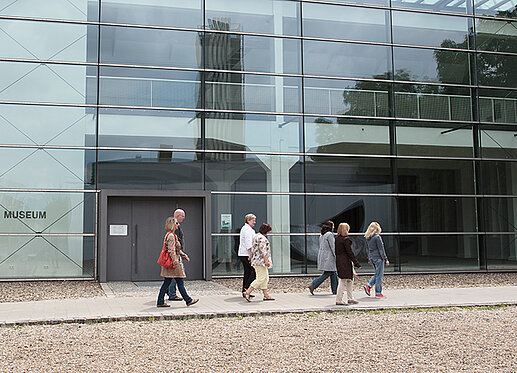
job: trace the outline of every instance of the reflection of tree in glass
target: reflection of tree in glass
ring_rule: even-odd
[[[358,116],[372,116],[373,112],[372,103],[375,102],[375,116],[379,117],[384,116],[389,116],[388,100],[388,96],[390,89],[390,83],[379,81],[362,81],[356,83],[353,90],[344,90],[343,95],[343,101],[347,110],[338,114]],[[396,88],[396,92],[418,93],[440,93],[440,87],[419,85],[415,84],[398,84]],[[417,80],[408,69],[400,69],[395,72],[394,77],[394,81],[411,81]],[[390,80],[392,75],[388,72],[373,76],[374,79],[383,80]],[[365,100],[365,92],[376,92],[375,101],[369,101]],[[339,118],[337,123],[343,123],[343,118]]]
[[[477,69],[480,84],[490,86],[517,87],[517,64],[511,62],[510,57],[503,55],[483,53],[477,54]],[[501,32],[506,27],[517,27],[515,23],[504,21],[498,21],[490,19],[479,19],[477,26],[477,33],[476,37],[477,49],[480,50],[499,52],[511,52],[515,53],[517,50],[517,37],[512,36],[506,32]],[[461,64],[466,63],[467,54],[463,52],[445,51],[434,51],[440,81],[446,82],[457,81],[458,77],[455,74],[466,74],[469,72],[461,70]],[[450,40],[444,40],[440,47],[449,48],[455,48],[468,49],[468,43],[467,36],[463,42],[457,43]],[[511,18],[517,18],[517,7],[511,11],[502,11],[498,12],[497,17]],[[490,30],[488,33],[481,30]],[[465,76],[462,80],[466,80]]]

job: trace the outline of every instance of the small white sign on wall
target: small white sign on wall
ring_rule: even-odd
[[[231,230],[232,228],[232,214],[221,214],[221,229],[224,230]]]
[[[128,225],[110,225],[109,228],[110,228],[109,231],[110,236],[127,236],[128,234]]]

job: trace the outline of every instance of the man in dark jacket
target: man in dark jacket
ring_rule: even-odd
[[[177,228],[174,232],[178,239],[181,245],[181,250],[186,254],[184,236],[183,232],[181,228],[181,224],[185,218],[185,214],[184,210],[180,209],[176,209],[173,215],[179,224],[177,224]],[[183,299],[177,295],[176,290],[177,287],[174,279],[172,279],[171,283],[168,290],[169,300],[174,301],[180,301]]]

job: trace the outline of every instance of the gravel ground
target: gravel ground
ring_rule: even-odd
[[[8,302],[31,301],[53,299],[60,299],[101,296],[105,295],[99,283],[95,281],[77,281],[38,281],[16,282],[0,282],[0,302]]]
[[[363,372],[475,372],[517,372],[517,326],[517,307],[494,307],[423,311],[318,313],[310,314],[149,322],[118,322],[94,324],[63,324],[0,328],[0,371],[19,372],[37,371],[42,372],[319,372],[344,372],[353,370]]]
[[[383,282],[383,290],[398,289],[411,289],[465,287],[517,286],[517,272],[513,273],[484,273],[462,274],[443,274],[429,275],[425,274],[411,275],[385,275]],[[274,292],[305,292],[309,283],[316,277],[291,277],[281,278],[271,277],[268,287]],[[230,278],[228,279],[217,279],[213,281],[239,292],[242,286],[242,278]],[[354,290],[358,290],[369,280],[370,276],[359,276],[354,282]],[[330,286],[330,279],[328,279],[314,292],[329,292]]]
[[[33,282],[0,282],[0,302],[12,302],[87,297],[106,296],[98,282],[94,281],[35,281]],[[383,289],[426,288],[488,286],[517,286],[517,272],[515,273],[478,273],[472,274],[404,275],[388,275],[384,277]],[[201,281],[186,281],[186,287],[192,295],[199,296],[206,294],[230,294],[235,291],[240,291],[242,284],[242,278],[231,278],[227,279],[216,279],[211,282]],[[307,285],[316,277],[271,277],[269,285],[271,292],[302,292],[307,291]],[[121,296],[135,296],[156,295],[158,283],[141,283],[135,284],[128,282],[114,282],[108,284],[115,294]],[[359,290],[362,285],[368,280],[370,276],[359,276],[354,285],[355,290]],[[326,280],[315,292],[328,292],[330,288],[330,280]]]

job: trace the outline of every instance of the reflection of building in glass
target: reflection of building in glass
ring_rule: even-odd
[[[142,200],[156,192],[206,192],[212,210],[185,222],[207,239],[207,273],[224,276],[240,273],[235,263],[239,231],[245,214],[251,212],[274,227],[270,237],[273,250],[274,273],[297,274],[314,273],[320,225],[323,221],[348,222],[361,260],[365,262],[362,234],[371,220],[379,221],[394,272],[486,271],[517,270],[517,9],[515,1],[398,1],[375,0],[346,3],[269,0],[160,2],[114,0],[107,2],[80,0],[59,7],[35,2],[11,2],[0,10],[0,133],[0,278],[101,278],[109,269],[110,245],[123,237],[103,237],[101,221],[112,218],[101,201],[105,191],[141,192],[128,213],[119,215],[153,219]],[[136,241],[138,223],[117,221],[113,225],[127,226],[128,273],[141,280],[155,268],[144,263],[151,254],[130,245]],[[45,211],[44,219],[26,213],[14,215],[8,211]],[[162,209],[164,200],[151,205]]]

